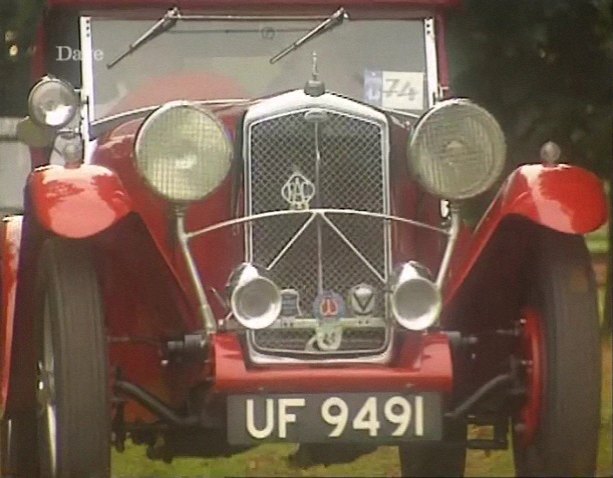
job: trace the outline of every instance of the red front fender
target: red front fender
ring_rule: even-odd
[[[113,225],[133,209],[130,199],[118,177],[109,169],[96,165],[82,165],[75,168],[67,168],[60,166],[46,166],[35,170],[29,177],[27,189],[36,216],[42,227],[58,235],[69,238],[84,238],[102,231]]]
[[[1,266],[0,271],[1,284],[0,319],[0,417],[5,413],[7,403],[10,378],[11,362],[13,354],[13,338],[18,268],[22,226],[22,216],[12,216],[4,219],[2,224],[0,238],[0,262]]]
[[[458,290],[472,271],[474,266],[504,219],[511,216],[521,216],[535,223],[564,233],[575,234],[585,234],[596,229],[606,222],[607,211],[605,194],[600,180],[593,174],[581,168],[564,164],[558,165],[531,164],[518,167],[504,183],[493,202],[465,246],[456,251],[446,288],[446,303],[452,301]]]
[[[477,233],[490,227],[490,222],[498,223],[505,215],[514,214],[523,216],[538,224],[566,233],[575,234],[584,234],[599,228],[606,220],[606,199],[601,182],[595,175],[581,168],[564,164],[555,166],[548,166],[534,164],[522,166],[515,170],[502,187],[496,199],[477,229]]]

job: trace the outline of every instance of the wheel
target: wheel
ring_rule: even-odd
[[[446,424],[443,441],[439,442],[413,442],[402,445],[399,449],[399,453],[402,477],[464,477],[466,458],[466,424],[457,422]]]
[[[517,476],[595,476],[600,416],[601,357],[595,283],[589,255],[582,237],[564,234],[542,228],[535,236],[536,254],[534,258],[535,268],[522,312],[522,330],[520,353],[525,369],[523,373],[527,395],[522,407],[513,419],[513,443],[516,472]]]
[[[45,244],[41,255],[38,312],[36,319],[37,351],[37,419],[40,478],[105,478],[110,476],[110,412],[107,365],[106,338],[98,283],[94,267],[88,250],[83,242],[53,239]]]
[[[37,458],[36,454],[32,452],[32,444],[36,442],[36,415],[34,411],[14,414],[10,417],[4,417],[0,423],[0,478],[27,478],[36,476],[37,472]]]

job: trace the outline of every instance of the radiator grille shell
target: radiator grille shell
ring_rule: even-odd
[[[314,109],[305,105],[279,113],[272,108],[269,115],[264,114],[253,122],[245,121],[245,172],[246,214],[250,215],[292,208],[280,192],[292,174],[298,173],[315,184],[315,194],[309,203],[310,208],[346,209],[389,214],[388,143],[387,123],[376,111],[360,114],[333,107],[327,107],[319,101],[317,111],[325,114],[325,121],[317,123],[308,121],[305,114]],[[246,229],[246,260],[270,268],[271,277],[280,288],[290,288],[299,292],[302,317],[313,317],[313,304],[320,290],[333,291],[347,299],[350,288],[364,282],[376,288],[376,305],[372,315],[376,317],[387,317],[384,284],[389,274],[390,241],[389,225],[382,219],[365,216],[334,214],[326,215],[338,231],[318,217],[303,229],[310,214],[270,217],[250,223]],[[260,353],[300,356],[316,332],[316,327],[297,330],[280,329],[253,331],[248,334],[250,346]],[[389,322],[384,326],[361,330],[345,329],[339,350],[305,354],[303,358],[351,355],[378,355],[390,346]],[[368,267],[340,235],[339,230],[373,267]],[[287,250],[282,250],[302,228],[301,234]],[[348,306],[346,314],[351,317],[352,311]],[[321,258],[321,275],[319,271],[319,254]],[[316,167],[318,151],[320,159]]]

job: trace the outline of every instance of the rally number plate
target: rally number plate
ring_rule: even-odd
[[[255,442],[278,441],[309,443],[336,442],[361,442],[390,443],[413,440],[440,440],[442,436],[442,409],[440,393],[426,392],[415,394],[389,393],[360,393],[318,394],[238,395],[229,397],[227,406],[228,439],[231,444],[251,444]]]

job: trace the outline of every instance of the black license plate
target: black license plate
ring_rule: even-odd
[[[440,440],[442,436],[442,407],[440,394],[432,392],[410,394],[409,393],[371,393],[243,395],[229,396],[227,406],[228,439],[231,444],[251,444],[259,442],[281,441],[305,443],[344,442],[359,442],[390,443],[413,440]]]

